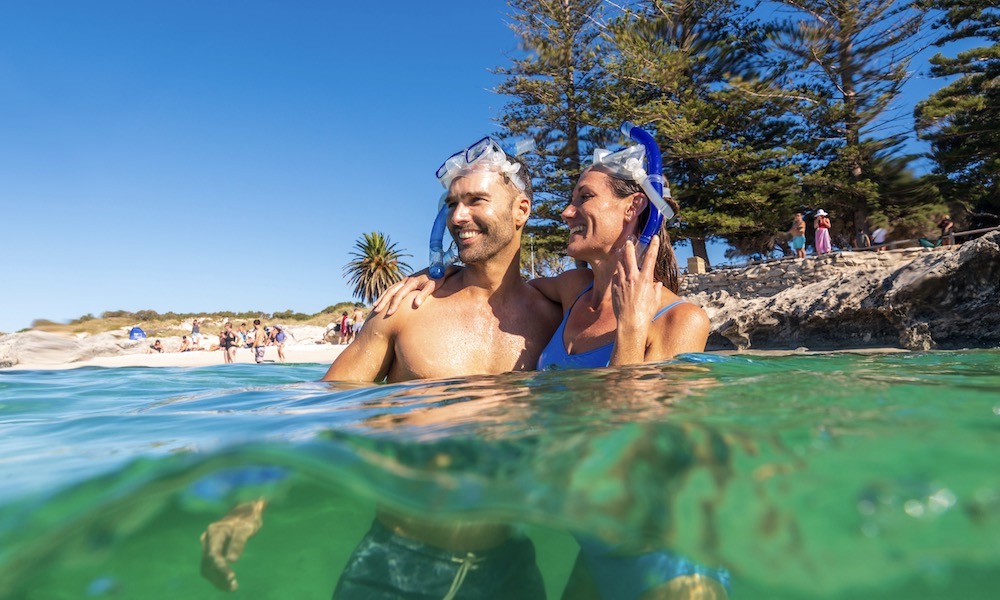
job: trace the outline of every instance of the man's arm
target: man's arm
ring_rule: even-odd
[[[394,360],[394,345],[396,328],[405,317],[401,315],[390,317],[372,313],[353,343],[347,346],[335,360],[321,381],[352,381],[372,383],[384,379],[388,373]]]

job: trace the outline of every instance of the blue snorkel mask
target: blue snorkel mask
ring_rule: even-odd
[[[593,157],[593,165],[598,165],[620,177],[634,181],[641,187],[651,204],[648,219],[640,235],[637,255],[641,257],[644,253],[654,235],[658,234],[664,219],[669,222],[675,215],[674,211],[663,198],[671,198],[670,190],[662,173],[662,162],[660,150],[652,136],[644,130],[626,121],[621,127],[621,132],[640,144],[615,152],[603,149],[595,149]]]
[[[508,155],[496,140],[490,137],[485,137],[465,149],[455,153],[438,168],[435,175],[445,189],[439,201],[438,212],[432,228],[429,246],[429,276],[437,280],[444,276],[446,266],[455,262],[457,256],[453,246],[445,253],[443,249],[443,239],[447,224],[448,210],[445,201],[452,181],[457,177],[478,171],[491,171],[503,175],[520,190],[524,192],[524,184],[516,175],[521,168],[521,164],[508,160]],[[516,145],[514,155],[518,156],[534,148],[534,140],[523,140]]]

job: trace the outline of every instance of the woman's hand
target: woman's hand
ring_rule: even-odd
[[[638,264],[635,244],[631,239],[626,242],[612,282],[612,302],[617,321],[617,330],[615,348],[612,357],[612,365],[644,363],[645,357],[646,338],[656,313],[662,306],[665,288],[662,284],[654,280],[655,265],[661,240],[658,235],[653,237],[643,257],[641,267]]]
[[[415,294],[412,303],[414,309],[418,308],[427,297],[431,294],[449,277],[458,271],[455,267],[448,267],[444,279],[438,280],[430,278],[426,269],[412,275],[390,286],[379,298],[372,309],[373,314],[386,309],[385,316],[390,316],[396,311],[403,300],[411,294]]]

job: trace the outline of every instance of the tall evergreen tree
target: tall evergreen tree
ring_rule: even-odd
[[[870,213],[881,212],[889,198],[880,188],[875,174],[879,162],[895,159],[906,132],[891,134],[890,111],[909,75],[909,65],[914,55],[922,49],[924,12],[907,0],[780,0],[796,10],[795,19],[786,23],[773,38],[776,48],[796,64],[790,71],[789,85],[798,88],[801,98],[802,122],[809,129],[802,146],[808,154],[811,171],[805,179],[807,193],[834,215],[833,222],[849,232],[865,223]]]
[[[1000,84],[1000,7],[995,0],[931,0],[930,5],[944,13],[937,26],[945,28],[946,33],[935,43],[939,46],[957,40],[982,40],[983,45],[960,52],[953,58],[938,54],[931,59],[931,73],[938,77],[956,77],[953,81],[915,107],[918,133],[932,144],[932,156],[936,163],[935,173],[940,176],[939,183],[948,198],[965,205],[966,209],[976,214],[988,213],[994,219],[982,219],[979,224],[995,224],[996,215],[1000,215]]]
[[[581,161],[600,141],[601,132],[593,127],[596,120],[592,110],[592,94],[603,85],[599,61],[601,0],[508,0],[512,28],[519,37],[521,56],[512,60],[510,66],[497,68],[495,72],[506,77],[495,91],[511,98],[500,115],[499,122],[512,138],[532,137],[536,144],[536,153],[525,156],[536,176],[533,215],[525,232],[533,235],[537,273],[546,274],[559,269],[567,240],[560,217],[581,170]],[[527,265],[530,259],[526,255],[521,263]]]
[[[664,157],[664,171],[681,206],[681,233],[692,241],[694,253],[708,260],[705,239],[718,235],[750,252],[774,243],[774,232],[786,229],[797,202],[799,188],[791,143],[794,122],[788,117],[787,95],[761,75],[772,67],[766,64],[766,27],[750,17],[752,9],[734,0],[654,0],[632,3],[632,10],[614,21],[608,30],[615,47],[606,64],[617,85],[606,87],[600,100],[612,122],[628,119],[654,128]]]
[[[353,258],[344,268],[344,274],[354,286],[354,295],[366,304],[371,304],[392,285],[399,281],[411,271],[410,267],[400,259],[411,255],[402,253],[388,237],[379,232],[364,233],[355,245],[355,250],[350,253]]]

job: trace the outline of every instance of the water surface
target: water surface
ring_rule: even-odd
[[[0,374],[0,598],[218,598],[220,593],[198,575],[201,531],[239,501],[268,497],[263,527],[237,565],[241,596],[253,598],[329,598],[341,567],[372,521],[375,505],[445,520],[513,522],[536,544],[550,599],[559,597],[577,552],[576,535],[596,536],[636,552],[665,547],[731,572],[734,598],[992,598],[1000,563],[1000,351],[970,351],[865,356],[848,354],[707,360],[703,355],[665,364],[621,369],[515,374],[373,386],[315,383],[327,365],[225,365],[203,368],[91,368],[63,371],[5,371]]]

